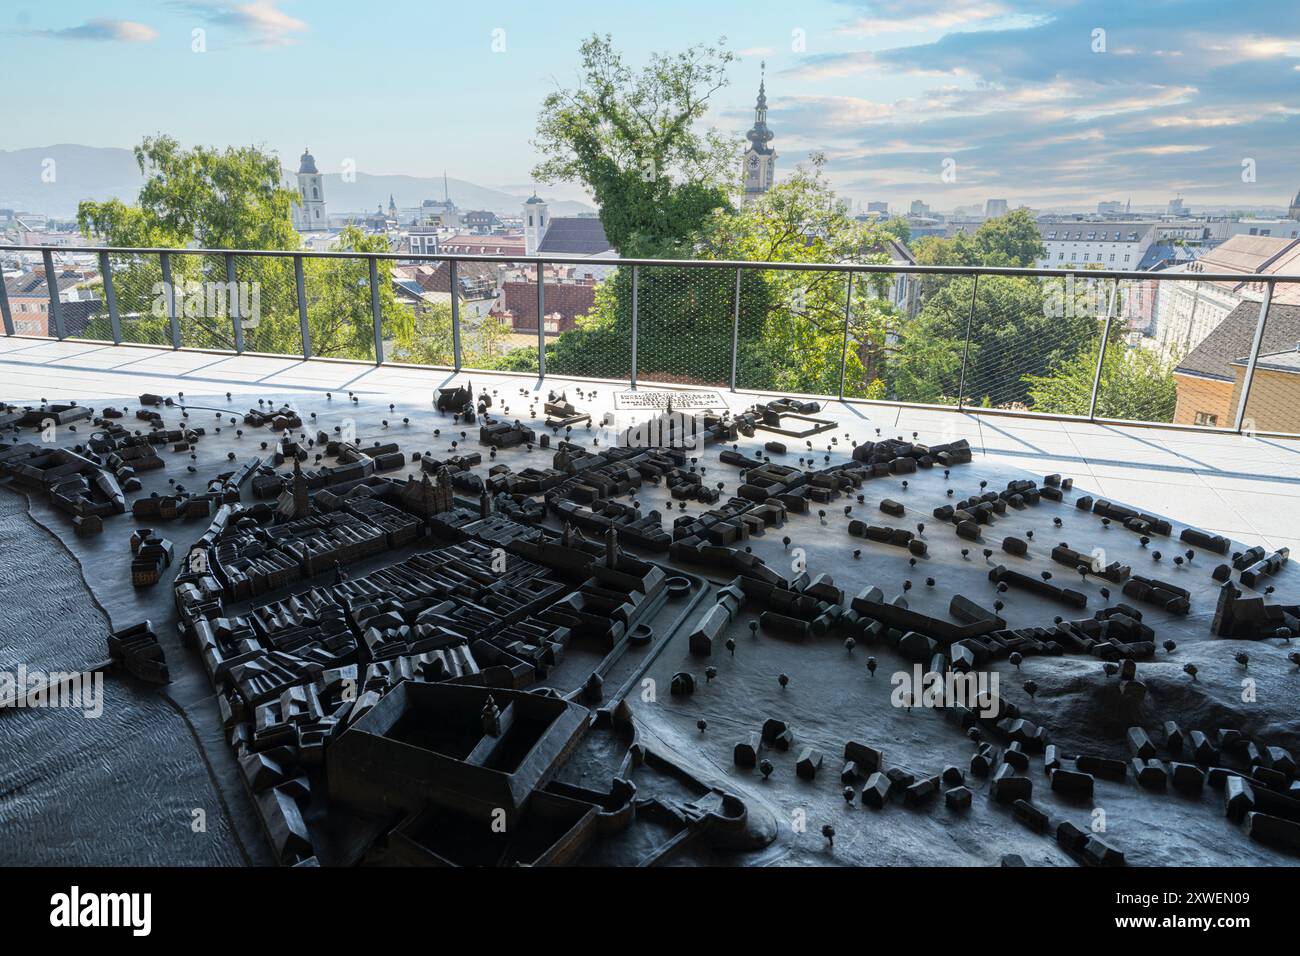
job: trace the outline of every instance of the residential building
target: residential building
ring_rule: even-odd
[[[1260,303],[1243,300],[1173,369],[1178,392],[1174,423],[1223,427],[1234,427],[1250,355],[1259,320]],[[1259,431],[1300,432],[1300,305],[1272,304],[1268,312],[1246,412],[1247,426]]]
[[[1280,218],[1278,219],[1246,219],[1233,221],[1227,224],[1229,235],[1241,235],[1286,238],[1300,238],[1300,222],[1295,218]]]
[[[53,336],[57,334],[49,312],[50,294],[44,268],[39,268],[16,276],[5,276],[4,282],[15,334],[35,336]],[[91,319],[101,312],[101,299],[90,290],[80,287],[88,281],[84,272],[68,269],[59,271],[56,282],[60,301],[60,313],[64,336],[83,333]]]
[[[1187,356],[1243,302],[1259,303],[1264,288],[1258,277],[1300,272],[1300,239],[1237,235],[1205,252],[1193,261],[1176,266],[1167,271],[1193,273],[1242,273],[1241,282],[1161,281],[1157,293],[1153,327],[1149,330],[1154,346],[1163,357],[1176,359]],[[1288,283],[1276,287],[1274,300],[1283,304],[1300,302],[1300,291]]]
[[[524,235],[512,234],[496,234],[483,236],[458,233],[446,238],[440,243],[439,252],[446,254],[473,255],[526,255],[526,243]]]
[[[494,212],[487,210],[468,210],[461,214],[461,224],[464,229],[475,234],[487,234],[500,225],[501,221]]]
[[[1006,199],[988,199],[985,204],[984,213],[985,218],[996,218],[1006,215],[1008,211],[1008,203]]]
[[[1134,270],[1156,238],[1156,224],[1152,222],[1126,221],[1117,222],[1109,221],[1102,222],[1074,220],[1075,221],[1041,222],[1037,224],[1047,254],[1034,264],[1040,268],[1094,267],[1103,269]]]
[[[545,268],[544,325],[545,335],[556,335],[574,329],[577,317],[588,313],[594,304],[597,281],[588,276],[579,274],[573,266],[558,266]],[[530,269],[509,277],[503,282],[501,298],[491,313],[509,322],[515,333],[534,332],[538,329],[537,286],[534,272]]]

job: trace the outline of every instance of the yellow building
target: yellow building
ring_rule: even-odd
[[[1178,393],[1174,423],[1215,427],[1234,427],[1261,305],[1246,301],[1234,309],[1173,369]],[[1300,306],[1274,303],[1270,308],[1246,411],[1245,429],[1272,432],[1300,432]]]

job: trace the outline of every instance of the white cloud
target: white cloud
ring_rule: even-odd
[[[78,26],[57,30],[34,31],[34,35],[57,39],[137,43],[152,41],[158,37],[158,32],[150,26],[138,22],[103,18],[94,18]]]

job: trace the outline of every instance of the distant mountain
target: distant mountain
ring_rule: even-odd
[[[374,175],[357,172],[353,182],[344,182],[340,174],[325,174],[325,192],[328,210],[332,213],[355,212],[370,212],[380,206],[387,211],[390,194],[399,209],[418,206],[426,199],[443,200],[445,183],[441,177],[421,177],[402,175]],[[486,209],[500,215],[519,216],[523,201],[529,196],[527,192],[513,193],[485,187],[466,181],[449,177],[446,182],[446,194],[461,210]],[[571,216],[596,212],[590,205],[572,200],[549,201],[551,216]]]
[[[0,207],[45,214],[57,218],[73,218],[79,202],[85,199],[103,200],[114,197],[133,203],[143,180],[130,150],[62,144],[39,148],[0,151]],[[442,199],[444,191],[443,177],[356,174],[354,182],[343,182],[340,174],[325,175],[326,206],[330,213],[369,212],[381,205],[387,210],[390,193],[399,208],[419,206],[425,199]],[[488,209],[500,215],[517,215],[529,192],[512,193],[449,177],[446,184],[451,200],[462,209]],[[590,205],[570,200],[551,203],[552,216],[569,216],[595,212]],[[286,178],[292,181],[294,169],[286,169]]]
[[[74,217],[80,200],[89,199],[101,200],[116,196],[126,201],[134,201],[143,182],[131,150],[116,148],[101,148],[72,144],[59,144],[46,147],[6,151],[0,149],[0,207],[39,213],[65,219]]]

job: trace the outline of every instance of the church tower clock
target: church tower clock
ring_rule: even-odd
[[[744,201],[748,202],[766,192],[774,182],[776,154],[770,145],[773,135],[767,124],[767,102],[765,92],[765,80],[762,76],[756,104],[754,124],[746,135],[750,144],[744,154],[742,162]]]

